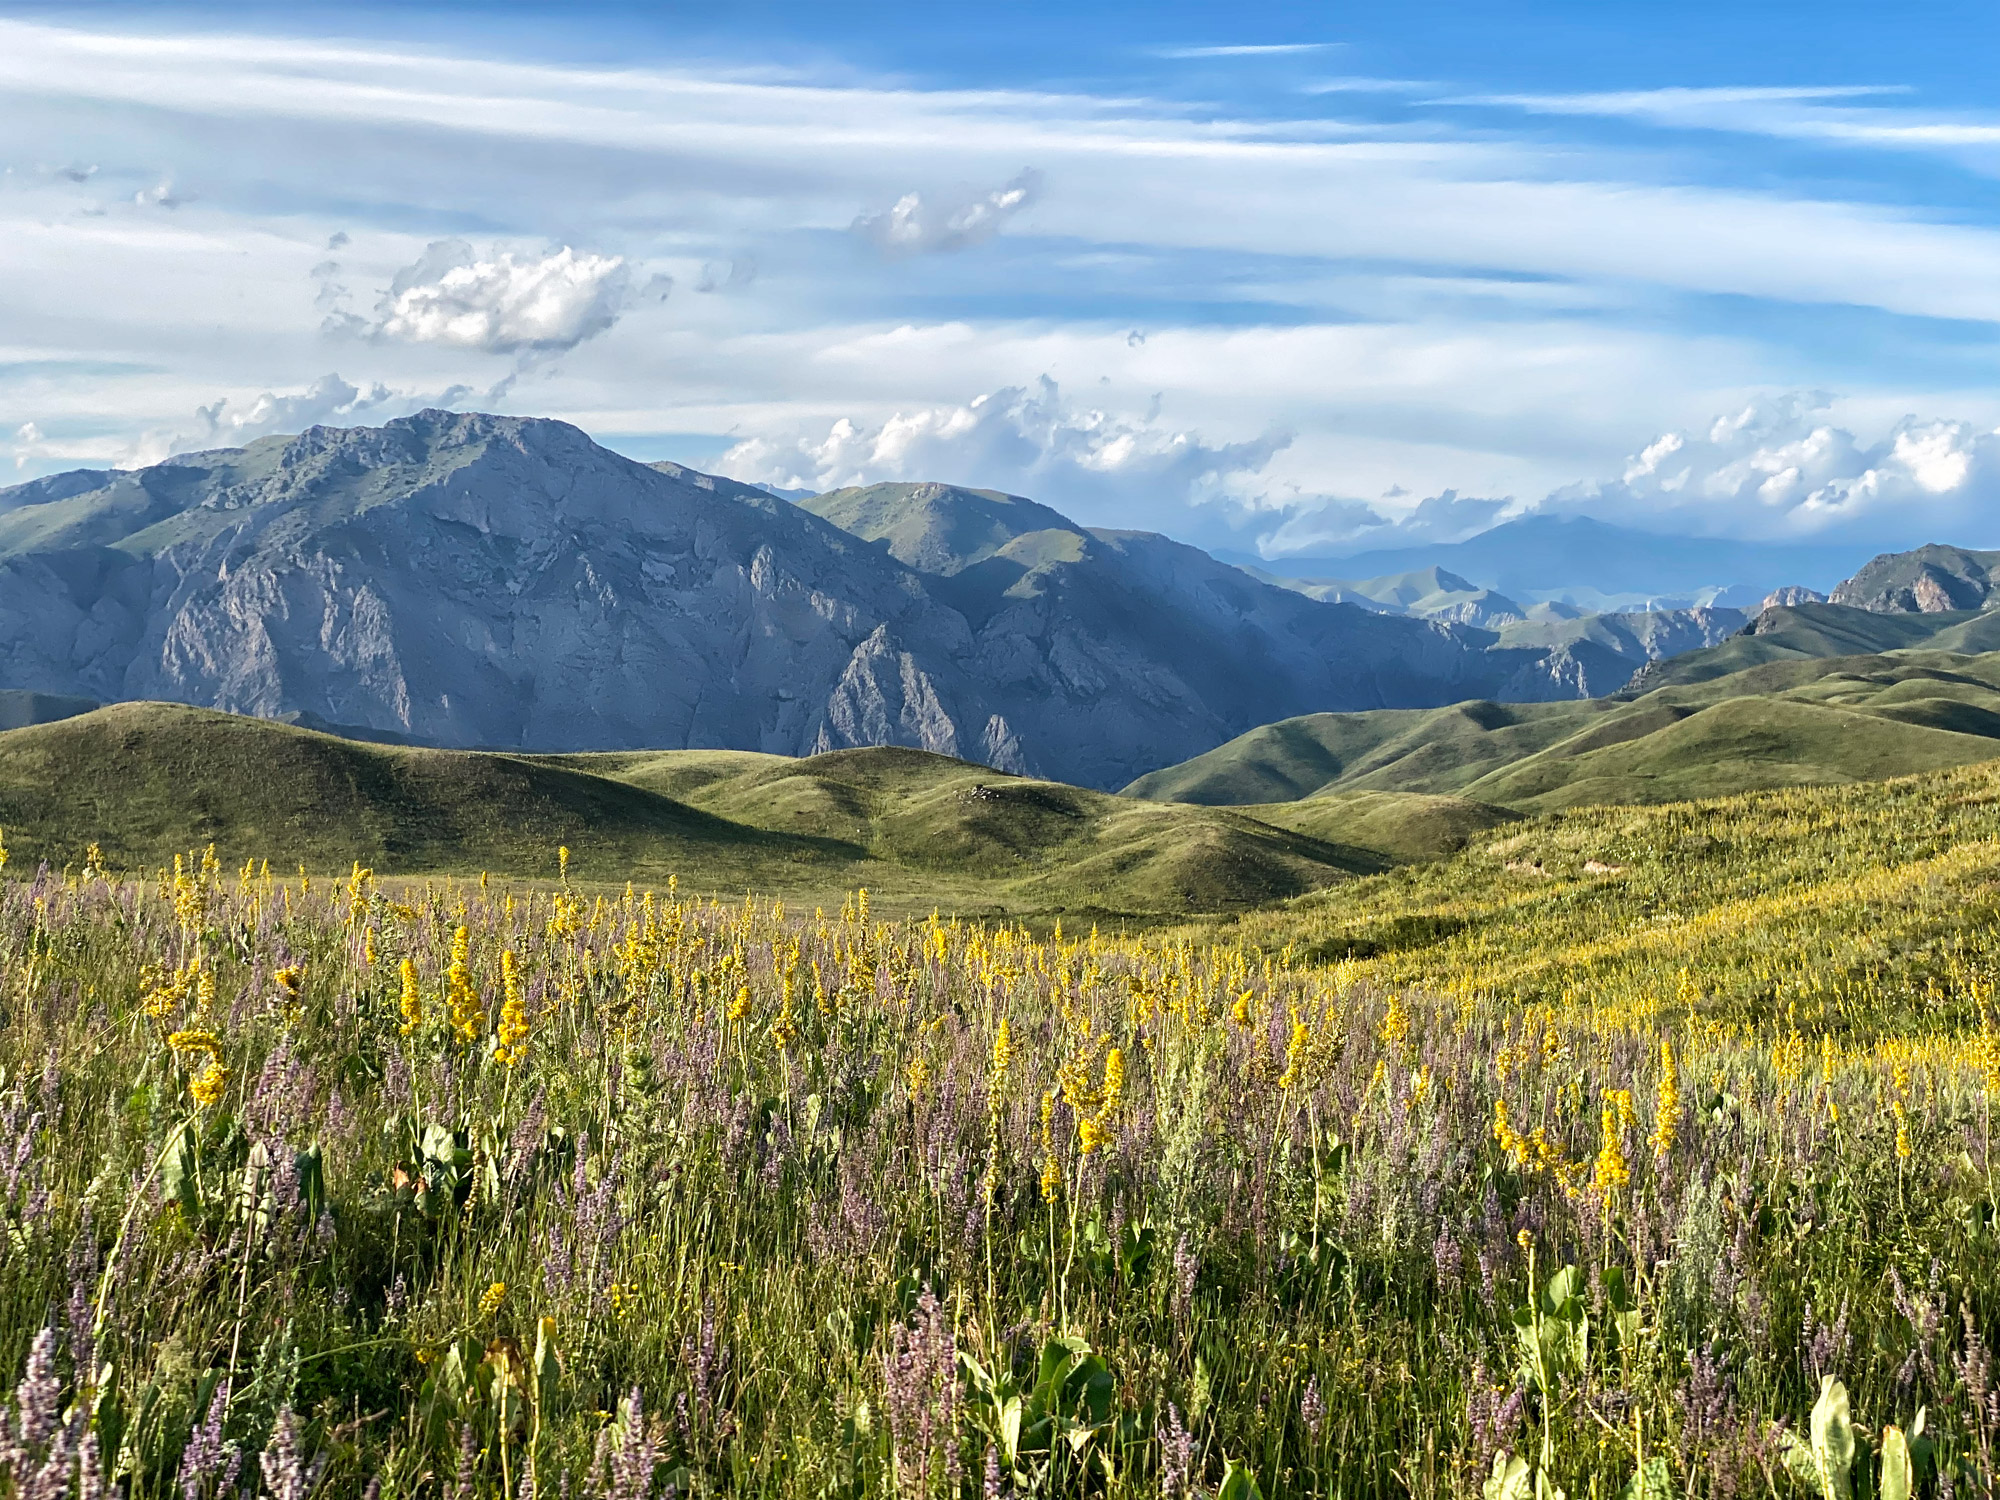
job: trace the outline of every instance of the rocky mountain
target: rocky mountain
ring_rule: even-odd
[[[1431,705],[1472,698],[1543,702],[1598,691],[1616,651],[1590,640],[1511,645],[1492,632],[1306,598],[1155,534],[1086,530],[1032,500],[942,486],[876,486],[795,503],[672,464],[636,464],[559,422],[430,411],[377,428],[316,429],[126,472],[79,471],[0,491],[0,689],[105,701],[161,699],[423,743],[543,750],[708,747],[804,754],[871,744],[902,744],[1086,785],[1114,787],[1272,720],[1319,710]]]
[[[2000,552],[1969,550],[1952,546],[1930,545],[1907,552],[1878,555],[1834,590],[1830,597],[1831,603],[1883,613],[1944,613],[1987,608],[2000,584]]]
[[[933,596],[961,613],[977,642],[966,669],[1000,695],[1021,738],[1090,785],[1112,786],[1136,744],[1162,751],[1187,743],[1216,744],[1243,728],[1297,711],[1279,705],[1318,701],[1407,707],[1476,695],[1525,702],[1581,696],[1579,669],[1562,651],[1505,647],[1494,633],[1319,600],[1252,578],[1198,550],[1153,533],[1085,529],[1032,500],[939,484],[884,484],[832,492],[799,503],[922,573]]]

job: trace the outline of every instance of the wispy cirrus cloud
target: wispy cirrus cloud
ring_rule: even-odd
[[[1755,135],[1830,145],[1887,149],[1959,151],[2000,146],[2000,119],[1907,106],[1912,91],[1902,84],[1815,87],[1670,88],[1609,92],[1468,95],[1437,100],[1443,105],[1511,108],[1534,114],[1638,121],[1661,128]]]
[[[1153,50],[1154,56],[1172,60],[1282,56],[1316,53],[1338,48],[1341,44],[1333,42],[1291,42],[1283,43],[1164,47]]]

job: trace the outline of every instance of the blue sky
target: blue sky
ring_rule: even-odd
[[[433,403],[565,417],[635,457],[669,457],[790,488],[929,477],[1029,492],[1093,524],[1152,527],[1209,545],[1322,553],[1453,537],[1526,509],[1555,508],[1680,534],[2000,546],[2000,113],[1986,81],[2000,20],[1974,5],[934,5],[534,6],[0,7],[0,475],[142,461],[322,422],[373,422]]]

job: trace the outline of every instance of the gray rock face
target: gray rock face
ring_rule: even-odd
[[[1986,608],[2000,584],[1994,574],[2000,570],[2000,552],[1971,550],[1951,546],[1929,545],[1909,552],[1878,555],[1828,596],[1831,603],[1882,613],[1942,613]]]
[[[800,754],[861,745],[901,743],[1085,784],[1112,788],[1271,720],[1318,710],[1434,705],[1472,697],[1576,695],[1596,688],[1595,673],[1460,625],[1386,616],[1268,586],[1195,550],[1149,534],[1083,531],[1035,503],[989,496],[977,515],[903,527],[927,569],[767,492],[679,467],[631,463],[559,422],[430,411],[374,429],[317,429],[125,473],[82,472],[0,491],[0,688],[112,700],[158,698],[452,745],[540,749],[731,747]]]

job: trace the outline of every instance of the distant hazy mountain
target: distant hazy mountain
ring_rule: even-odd
[[[1761,543],[1658,535],[1578,516],[1531,515],[1500,525],[1464,541],[1331,556],[1246,559],[1271,572],[1289,577],[1370,578],[1439,568],[1523,602],[1565,597],[1589,608],[1643,607],[1650,600],[1683,605],[1745,605],[1786,584],[1825,589],[1860,564],[1857,549],[1813,544]]]
[[[1529,618],[1529,609],[1494,590],[1484,588],[1435,565],[1417,571],[1365,579],[1329,579],[1293,577],[1254,567],[1245,567],[1254,575],[1322,601],[1352,603],[1385,611],[1494,629]]]
[[[1437,704],[1470,697],[1540,701],[1603,691],[1621,662],[1596,640],[1510,647],[1491,632],[1327,603],[1257,581],[1201,552],[1152,534],[1085,530],[1030,500],[940,486],[881,486],[792,504],[749,485],[611,454],[565,423],[430,411],[374,429],[316,429],[126,472],[82,471],[0,491],[0,688],[105,701],[161,699],[435,744],[545,749],[715,747],[799,754],[878,744],[906,745],[1089,785],[1113,787],[1271,720],[1309,711]]]

